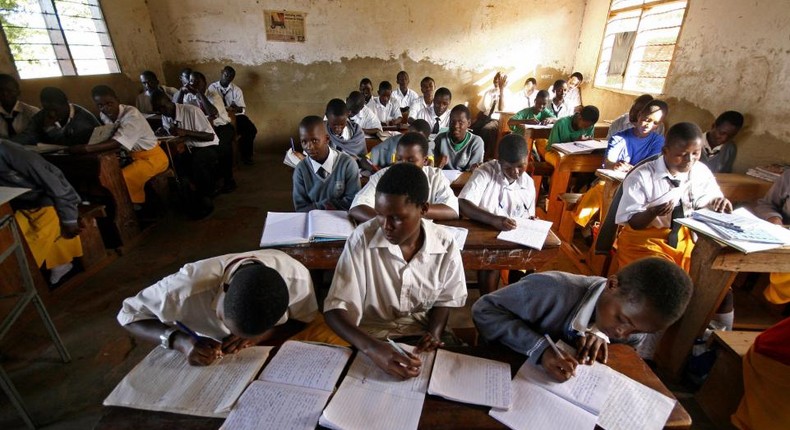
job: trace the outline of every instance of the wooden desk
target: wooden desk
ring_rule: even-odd
[[[723,194],[734,204],[753,202],[761,198],[766,195],[773,183],[756,178],[748,175],[735,173],[718,173],[714,175],[719,186]]]
[[[529,141],[533,141],[536,139],[548,139],[551,132],[552,128],[525,128],[524,138],[528,141],[528,146],[532,148],[532,143]],[[610,124],[602,123],[596,123],[594,126],[594,133],[593,137],[596,139],[604,139],[607,137],[610,126]]]
[[[461,252],[464,268],[468,270],[490,270],[529,269],[538,270],[544,265],[555,258],[559,250],[560,241],[554,233],[550,232],[542,251],[535,250],[510,242],[500,240],[496,238],[500,231],[486,225],[469,220],[438,221],[438,224],[467,228],[469,231],[464,248]],[[334,241],[288,246],[276,247],[302,263],[309,269],[334,269],[345,245],[345,241]]]
[[[366,137],[365,140],[366,145],[366,149],[368,153],[372,150],[371,149],[383,141],[380,138],[376,136],[377,137]]]
[[[564,154],[553,150],[546,153],[546,162],[552,165],[553,169],[551,176],[551,183],[547,202],[548,210],[545,215],[540,217],[553,223],[552,230],[558,231],[563,211],[563,203],[558,197],[567,191],[570,180],[573,173],[590,173],[594,172],[601,167],[604,155],[602,153],[584,154]]]
[[[95,428],[96,430],[113,429],[132,429],[145,428],[151,430],[178,428],[196,430],[209,429],[213,430],[221,427],[222,419],[198,417],[117,407],[104,407],[101,419]],[[489,408],[460,403],[427,394],[418,428],[423,429],[506,429],[506,427],[488,415]],[[673,395],[662,383],[632,348],[624,345],[611,345],[609,351],[609,365],[614,369],[637,381],[674,399]],[[509,363],[511,367],[511,374],[514,376],[526,358],[502,346],[454,347],[446,349],[456,352],[493,359]],[[691,418],[679,402],[677,403],[664,428],[669,429],[688,429],[691,425]]]

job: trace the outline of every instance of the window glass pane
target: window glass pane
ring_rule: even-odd
[[[105,47],[107,39],[105,35],[105,28],[100,10],[95,0],[86,1],[53,0],[59,17],[61,25],[72,54],[72,58],[78,74],[83,75],[103,74],[117,72],[119,69],[114,52],[110,50],[111,56],[107,57]]]
[[[21,78],[33,78],[57,76],[62,76],[51,41],[47,26],[38,1],[34,0],[16,0],[8,3],[10,7],[0,10],[0,17],[9,47],[18,71]]]
[[[613,0],[611,4],[611,11],[614,11],[640,5],[643,3],[643,0]]]

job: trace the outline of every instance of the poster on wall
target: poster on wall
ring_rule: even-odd
[[[264,16],[266,35],[267,41],[305,42],[305,18],[306,14],[304,12],[288,11],[264,10]]]

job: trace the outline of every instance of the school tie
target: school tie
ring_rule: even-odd
[[[671,215],[671,229],[667,240],[668,244],[674,248],[676,248],[678,244],[678,236],[681,225],[674,220],[685,217],[684,216],[682,197],[678,204],[674,208]],[[673,188],[677,188],[681,185],[681,181],[678,179],[673,179],[669,177],[665,177],[670,183]]]
[[[433,134],[438,134],[440,126],[440,117],[437,116],[431,132]]]
[[[318,176],[322,179],[326,179],[328,177],[328,173],[323,167],[319,167],[319,168],[317,171]]]
[[[17,134],[17,133],[13,126],[13,122],[18,113],[19,112],[13,111],[10,116],[7,116],[3,115],[3,119],[4,119],[7,125],[8,138],[13,137]]]

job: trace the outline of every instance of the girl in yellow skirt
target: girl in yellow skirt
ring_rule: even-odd
[[[767,194],[759,201],[755,211],[756,215],[772,223],[779,225],[786,224],[790,224],[790,170],[785,170],[780,179],[775,182]],[[790,303],[790,273],[772,273],[770,277],[770,283],[768,287],[764,292],[765,298],[769,301],[776,304],[783,304]]]

